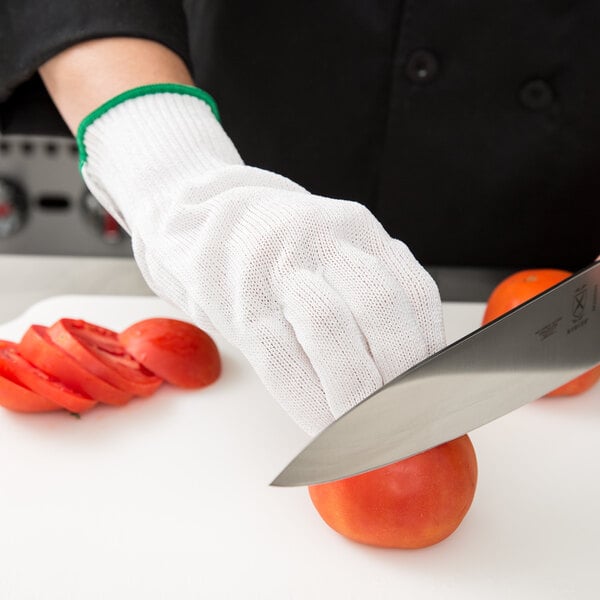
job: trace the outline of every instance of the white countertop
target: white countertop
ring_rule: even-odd
[[[43,299],[58,295],[69,294],[154,295],[145,283],[133,259],[127,258],[110,258],[58,256],[0,255],[0,324],[18,316],[30,306]]]

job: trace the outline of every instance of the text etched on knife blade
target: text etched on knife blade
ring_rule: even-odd
[[[537,336],[539,341],[544,341],[552,335],[556,333],[559,323],[562,319],[562,317],[558,317],[535,332]]]

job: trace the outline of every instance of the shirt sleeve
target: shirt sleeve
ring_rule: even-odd
[[[171,0],[87,0],[81,3],[64,0],[1,0],[0,10],[0,131],[4,133],[59,134],[68,135],[68,131],[46,91],[37,73],[39,66],[56,54],[72,45],[89,39],[118,36],[147,38],[161,43],[179,55],[190,66],[186,21],[182,4]]]

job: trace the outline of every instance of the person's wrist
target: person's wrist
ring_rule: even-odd
[[[168,82],[193,85],[191,74],[182,57],[159,42],[147,39],[132,37],[106,37],[78,42],[64,49],[40,66],[39,73],[49,93],[68,126],[74,134],[82,119],[96,108],[114,96],[134,87],[160,82]]]

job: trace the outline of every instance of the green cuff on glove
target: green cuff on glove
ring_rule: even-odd
[[[76,138],[80,156],[79,167],[81,169],[87,159],[87,151],[85,147],[84,138],[86,130],[95,120],[99,118],[111,109],[127,100],[146,95],[161,93],[170,93],[193,96],[198,98],[205,102],[210,108],[216,119],[220,122],[219,110],[215,101],[210,94],[199,88],[187,85],[171,83],[159,83],[146,85],[134,88],[124,92],[114,97],[100,106],[84,118],[79,125]]]

